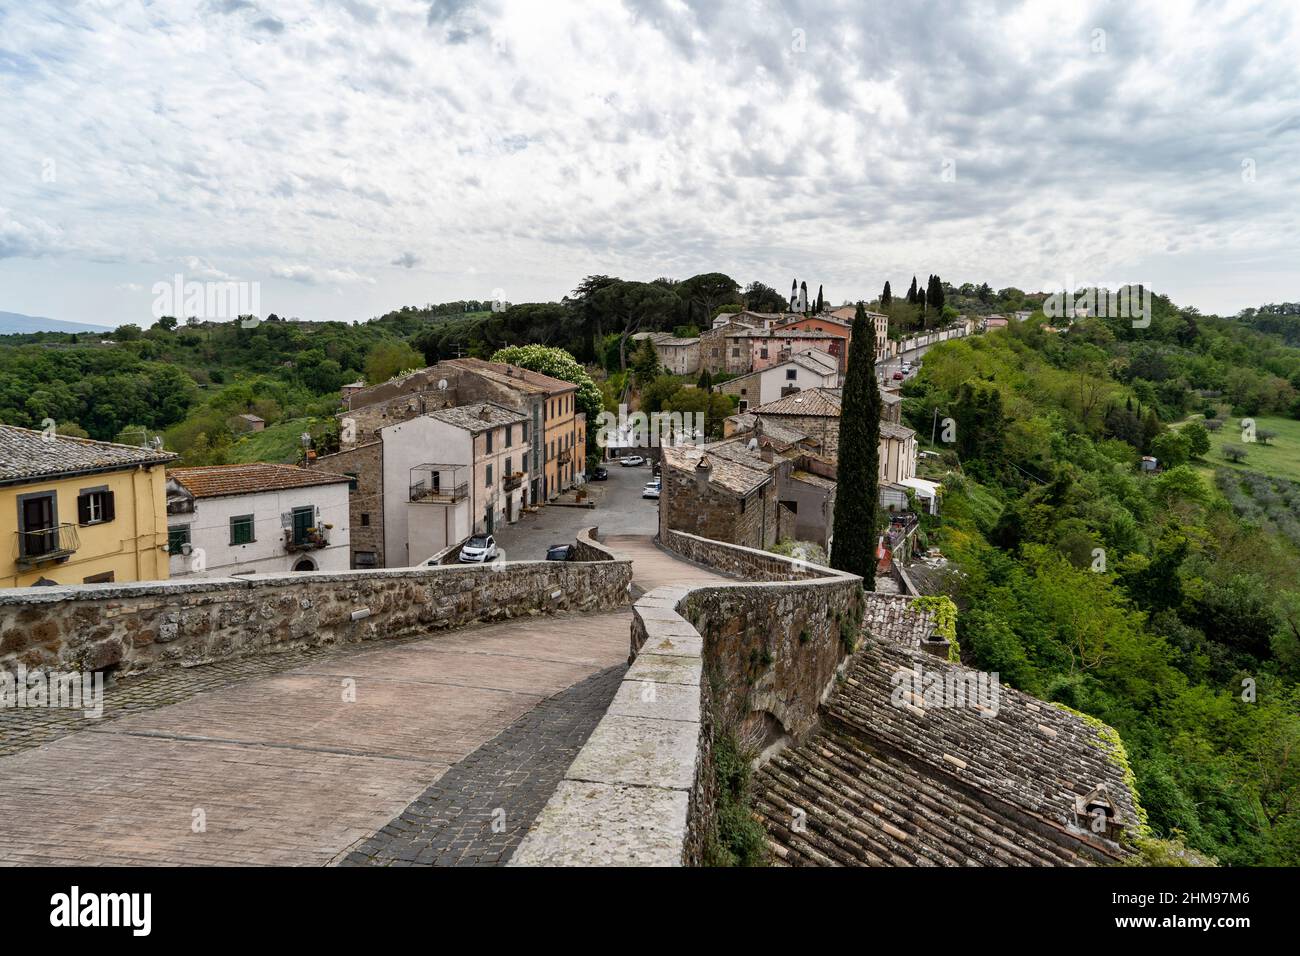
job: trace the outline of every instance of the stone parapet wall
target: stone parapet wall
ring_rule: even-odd
[[[607,559],[596,562],[517,562],[498,567],[477,565],[281,575],[260,575],[108,585],[24,588],[0,591],[0,669],[29,668],[115,669],[124,674],[294,648],[378,640],[527,615],[612,609],[627,604],[631,578],[631,562]]]
[[[715,826],[715,783],[712,748],[716,729],[724,729],[754,751],[780,740],[800,740],[816,726],[818,707],[830,692],[850,649],[842,634],[855,634],[862,612],[861,578],[762,552],[670,531],[663,543],[690,560],[762,580],[758,582],[656,589],[634,604],[631,643],[633,659],[612,704],[510,862],[514,865],[686,865],[701,863]]]
[[[575,560],[587,562],[608,561],[620,560],[615,553],[596,539],[598,528],[593,526],[578,533],[576,537]]]

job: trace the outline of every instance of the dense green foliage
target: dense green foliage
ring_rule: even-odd
[[[905,416],[927,438],[936,413],[956,426],[951,445],[961,463],[941,478],[946,489],[941,526],[928,532],[961,573],[952,590],[961,608],[957,630],[964,659],[1018,688],[1098,717],[1120,731],[1152,829],[1231,865],[1300,863],[1300,553],[1295,536],[1296,492],[1289,482],[1234,473],[1218,481],[1228,500],[1205,477],[1206,442],[1194,433],[1171,434],[1165,424],[1192,409],[1237,414],[1294,407],[1300,352],[1239,323],[1202,317],[1156,296],[1152,325],[1134,329],[1127,320],[1083,319],[1062,335],[1046,331],[1040,317],[982,337],[946,343],[928,352],[921,376],[905,388]],[[1162,458],[1162,470],[1144,474],[1137,459],[1148,452]]]

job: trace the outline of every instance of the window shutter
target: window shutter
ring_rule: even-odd
[[[103,493],[102,497],[103,503],[103,520],[106,522],[115,520],[115,494],[111,490]]]
[[[77,496],[78,524],[85,525],[90,522],[90,496],[87,494],[82,494]]]

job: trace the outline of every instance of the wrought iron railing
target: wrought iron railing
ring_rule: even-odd
[[[79,538],[76,524],[62,523],[48,528],[16,531],[16,564],[28,567],[43,563],[65,560],[79,548]]]

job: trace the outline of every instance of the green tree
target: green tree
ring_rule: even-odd
[[[1191,441],[1182,431],[1170,430],[1155,437],[1151,443],[1151,454],[1155,456],[1165,468],[1171,468],[1186,464],[1191,456]]]
[[[874,590],[875,578],[881,400],[874,368],[874,338],[868,325],[864,305],[859,301],[853,324],[846,376],[842,393],[838,456],[838,484],[833,522],[832,567],[862,576],[864,590]]]
[[[594,437],[596,416],[601,412],[601,392],[586,370],[568,351],[559,348],[532,344],[501,349],[492,355],[491,361],[511,364],[575,384],[579,386],[575,402],[578,410],[587,415],[589,437]]]
[[[377,384],[387,381],[405,371],[424,367],[424,356],[404,342],[386,341],[375,346],[366,358],[365,367],[366,379],[369,384]]]

